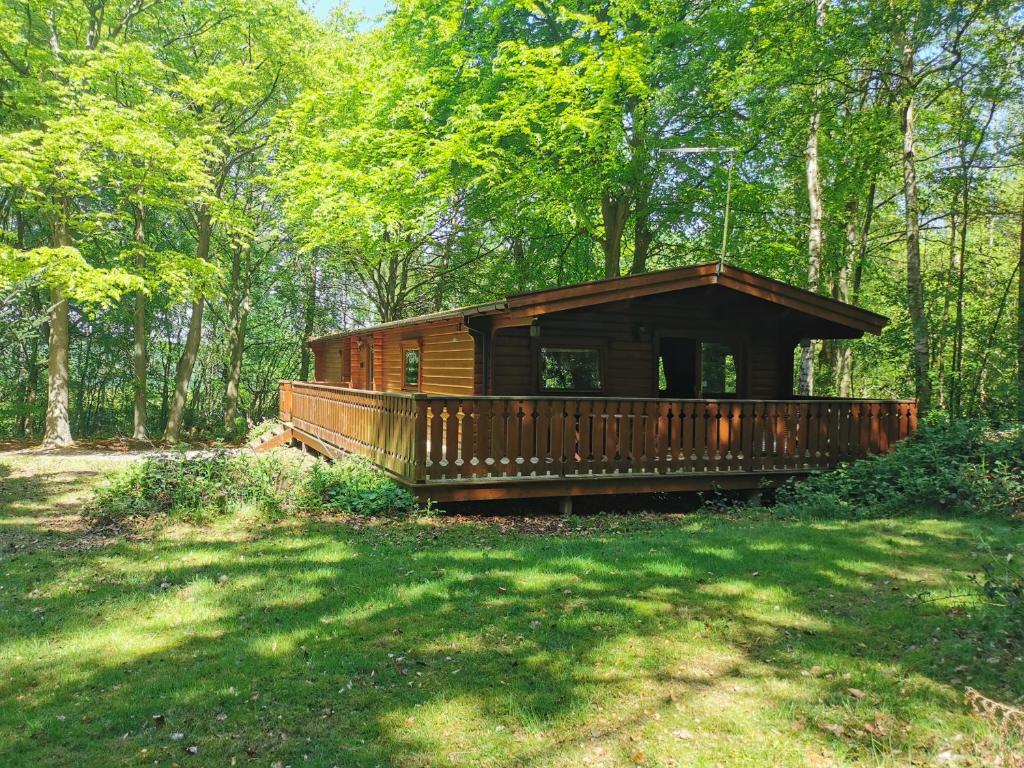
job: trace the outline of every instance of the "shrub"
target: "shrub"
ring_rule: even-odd
[[[294,468],[272,454],[260,458],[250,454],[216,450],[207,452],[162,454],[149,457],[128,467],[112,477],[110,481],[95,492],[89,511],[92,516],[101,520],[120,520],[128,517],[165,515],[196,519],[231,512],[247,504],[265,513],[278,513],[287,499],[286,489],[293,484]]]
[[[312,465],[305,476],[299,495],[299,503],[304,508],[319,508],[338,512],[367,515],[388,515],[413,513],[418,507],[415,496],[366,459],[356,456],[344,456],[329,464],[319,461]]]
[[[880,517],[916,512],[969,514],[1008,513],[1020,511],[1024,505],[1024,455],[1021,450],[1024,433],[1020,426],[997,432],[979,420],[953,420],[936,415],[925,422],[914,437],[899,443],[889,454],[868,457],[801,481],[788,484],[779,490],[777,512],[785,515],[839,517]]]

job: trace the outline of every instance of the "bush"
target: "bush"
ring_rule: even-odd
[[[366,459],[356,456],[344,456],[329,464],[319,461],[312,465],[305,477],[299,495],[299,503],[304,508],[319,508],[337,512],[368,515],[388,515],[413,513],[417,508],[417,500],[411,492],[397,483]]]
[[[87,511],[95,519],[109,522],[128,518],[165,516],[196,520],[233,513],[243,508],[252,508],[263,514],[278,514],[294,506],[310,510],[320,509],[363,515],[390,515],[411,513],[417,509],[416,497],[367,460],[352,456],[342,458],[332,464],[317,462],[308,468],[277,453],[256,456],[250,452],[215,451],[153,455],[124,469],[97,490]]]
[[[124,469],[96,491],[89,512],[94,518],[109,521],[139,516],[149,517],[163,515],[195,519],[232,512],[243,506],[251,506],[264,513],[278,513],[286,503],[288,489],[293,483],[294,468],[272,455],[257,457],[251,454],[216,450],[211,452],[164,454],[149,457]]]
[[[784,515],[839,517],[882,517],[908,513],[1003,514],[1018,512],[1024,507],[1024,432],[1019,426],[997,432],[979,420],[953,420],[936,415],[925,422],[914,437],[900,443],[887,455],[868,457],[801,481],[793,482],[779,490],[777,512]]]

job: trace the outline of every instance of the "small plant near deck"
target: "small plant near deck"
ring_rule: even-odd
[[[318,462],[313,465],[305,477],[300,494],[300,505],[304,508],[373,516],[382,515],[409,514],[418,509],[415,496],[392,479],[366,459],[356,456],[344,456],[330,464]]]
[[[784,487],[779,491],[777,512],[785,515],[836,517],[883,517],[899,514],[909,509],[960,514],[1015,514],[1024,509],[1024,453],[1021,448],[1024,432],[1020,426],[996,431],[980,420],[952,420],[937,416],[921,427],[914,437],[897,445],[889,454],[868,457]]]
[[[287,499],[285,489],[294,483],[294,469],[275,456],[257,457],[246,454],[217,450],[212,452],[164,454],[146,458],[114,475],[109,482],[95,491],[90,511],[93,517],[106,521],[137,517],[171,516],[193,519],[225,514],[247,504],[268,515],[279,512]]]

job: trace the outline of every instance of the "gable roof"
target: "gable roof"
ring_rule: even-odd
[[[551,313],[711,285],[717,285],[858,331],[879,334],[888,321],[888,317],[749,271],[715,262],[652,272],[512,295],[504,300],[437,312],[362,328],[341,331],[313,338],[311,342],[323,341],[351,335],[361,335],[387,329],[456,320],[466,323],[473,318],[502,315],[521,317],[536,317]]]

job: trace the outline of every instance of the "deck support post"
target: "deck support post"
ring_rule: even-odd
[[[564,496],[559,498],[559,515],[565,517],[571,516],[573,511],[573,500],[571,496]]]

